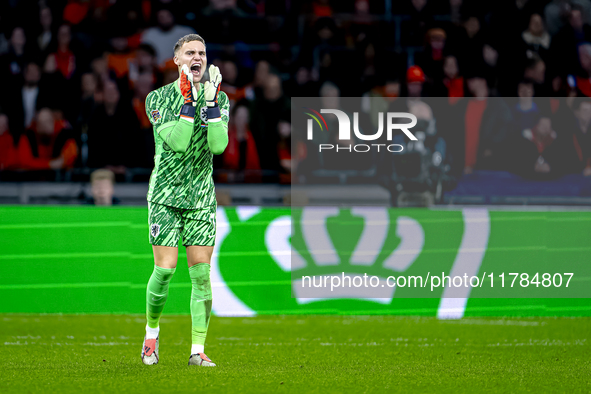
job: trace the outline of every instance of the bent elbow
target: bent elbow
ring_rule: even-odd
[[[184,154],[187,150],[187,146],[186,146],[174,145],[176,146],[171,146],[171,149],[176,153]]]
[[[212,147],[211,150],[212,154],[215,155],[219,155],[223,153],[225,149],[225,147]]]

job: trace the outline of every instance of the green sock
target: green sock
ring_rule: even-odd
[[[189,268],[189,273],[192,284],[192,289],[190,306],[192,321],[192,344],[197,345],[204,346],[212,307],[212,294],[210,278],[210,264],[204,263],[199,263]]]
[[[166,302],[168,294],[169,283],[175,271],[175,268],[170,269],[162,268],[158,266],[154,266],[154,270],[149,280],[147,288],[147,325],[151,328],[157,328],[159,325],[159,320]]]

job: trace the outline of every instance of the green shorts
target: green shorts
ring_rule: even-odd
[[[149,214],[149,240],[152,245],[174,247],[178,247],[180,237],[182,236],[184,246],[214,246],[215,242],[216,228],[216,205],[200,209],[181,209],[150,202],[148,202]]]

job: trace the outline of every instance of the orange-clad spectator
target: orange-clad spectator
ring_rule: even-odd
[[[124,78],[129,72],[129,63],[135,58],[135,54],[130,50],[127,37],[115,37],[110,40],[113,51],[107,55],[107,62],[108,68],[114,72],[116,78]]]
[[[444,76],[443,83],[447,90],[447,94],[449,98],[449,103],[453,105],[461,98],[465,96],[464,87],[464,78],[459,75],[459,69],[457,59],[455,56],[446,56],[443,63],[443,68]]]
[[[145,106],[145,101],[148,94],[153,90],[154,86],[153,80],[151,74],[144,73],[139,75],[135,85],[134,96],[132,100],[132,105],[140,123],[140,127],[143,129],[153,129],[149,119],[146,115]]]
[[[232,170],[260,170],[260,165],[258,153],[255,141],[249,128],[249,110],[244,104],[239,104],[234,108],[234,112],[230,119],[230,123],[228,133],[228,145],[223,155],[224,168]]]
[[[0,113],[0,170],[4,170],[13,168],[16,162],[16,148],[14,143],[14,139],[10,132],[9,127],[9,120],[7,114]]]
[[[18,158],[18,167],[23,169],[34,170],[72,168],[78,155],[78,149],[74,138],[70,129],[66,128],[67,124],[65,121],[57,121],[50,109],[44,108],[38,111],[36,118],[31,127],[20,139],[17,150]]]
[[[71,38],[72,40],[71,29],[69,25],[61,25],[58,30],[57,37],[58,48],[55,52],[48,55],[54,57],[57,65],[57,68],[64,78],[69,79],[72,77],[76,69],[76,59],[70,48]]]

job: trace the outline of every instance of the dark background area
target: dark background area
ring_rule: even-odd
[[[172,60],[172,46],[181,36],[195,32],[205,37],[209,62],[219,66],[223,76],[222,88],[232,100],[228,149],[214,159],[215,177],[217,183],[373,183],[396,189],[415,191],[455,188],[457,181],[484,170],[508,172],[523,180],[549,181],[576,174],[579,183],[591,174],[591,100],[591,2],[587,0],[513,0],[491,1],[455,0],[308,0],[188,0],[81,0],[27,1],[7,0],[0,5],[0,77],[3,83],[0,98],[0,181],[87,181],[94,168],[109,168],[119,182],[147,182],[153,164],[154,136],[145,112],[145,97],[150,91],[175,80],[179,74]],[[429,130],[419,146],[406,146],[408,155],[356,157],[347,169],[340,166],[346,158],[321,160],[290,117],[290,97],[361,97],[362,126],[371,129],[373,109],[414,111]],[[485,99],[496,96],[508,99]]]

